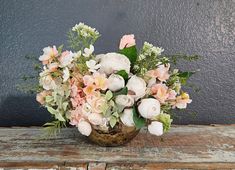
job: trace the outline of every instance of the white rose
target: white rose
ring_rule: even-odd
[[[128,58],[124,55],[116,53],[108,53],[104,55],[101,55],[100,58],[100,63],[101,65],[100,70],[106,74],[108,74],[108,75],[120,70],[125,70],[129,75],[130,71],[130,68],[131,64]]]
[[[97,113],[93,113],[89,115],[88,118],[89,122],[94,125],[101,125],[103,123],[103,119],[101,115],[102,114]]]
[[[157,136],[161,136],[163,133],[163,124],[162,123],[157,121],[153,121],[149,126],[148,124],[148,131],[152,134]]]
[[[132,106],[134,103],[134,99],[129,95],[118,95],[115,100],[116,103],[121,106],[128,107]]]
[[[133,119],[133,109],[125,109],[120,117],[121,120],[123,124],[129,127],[135,126]]]
[[[135,92],[135,95],[133,96],[135,100],[137,100],[142,97],[146,94],[146,82],[141,78],[134,75],[134,76],[131,77],[128,81],[126,87],[129,88],[127,89],[132,91]]]
[[[110,77],[109,75],[108,82],[108,89],[112,91],[117,91],[121,89],[125,86],[125,82],[122,76],[114,74],[113,73]]]
[[[148,98],[146,99],[142,99],[140,105],[138,106],[138,110],[142,117],[149,119],[151,119],[156,116],[160,114],[160,102],[157,100],[152,98]]]
[[[42,87],[43,86],[44,89],[47,90],[55,89],[57,86],[55,81],[49,73],[49,72],[48,70],[44,70],[41,74],[40,72],[40,78],[39,83]]]
[[[83,120],[79,122],[77,126],[79,131],[82,135],[89,136],[92,130],[90,123],[89,123],[86,121]]]

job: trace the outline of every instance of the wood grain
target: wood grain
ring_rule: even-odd
[[[219,125],[209,126],[189,125],[187,126],[174,126],[169,133],[167,133],[161,137],[152,136],[144,130],[131,142],[125,146],[115,147],[100,147],[89,142],[86,137],[80,135],[76,129],[63,129],[61,134],[57,137],[49,140],[38,140],[41,128],[36,127],[24,128],[0,128],[0,167],[10,168],[9,167],[25,168],[32,167],[42,169],[92,169],[100,170],[105,169],[170,169],[174,168],[199,169],[235,169],[235,125],[229,125],[225,126]]]

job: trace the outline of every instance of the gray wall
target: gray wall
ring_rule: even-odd
[[[196,93],[190,90],[193,103],[188,107],[188,111],[177,113],[178,116],[174,123],[188,124],[235,123],[235,99],[234,101],[235,89],[235,0],[219,0],[215,1],[205,0],[99,0],[6,0],[0,0],[0,94],[0,126],[26,125],[40,125],[50,119],[50,115],[35,102],[35,96],[25,94],[17,91],[16,84],[20,83],[20,77],[33,71],[32,66],[32,62],[24,59],[25,55],[31,53],[39,56],[43,47],[50,45],[59,45],[66,42],[66,32],[75,24],[81,21],[98,29],[102,36],[95,46],[97,53],[103,52],[114,51],[117,49],[119,40],[122,35],[128,33],[135,33],[139,47],[145,40],[165,48],[165,54],[172,54],[178,52],[190,54],[198,54],[204,56],[202,60],[192,63],[184,63],[180,65],[183,69],[196,69],[200,68],[201,72],[191,78],[191,82],[197,84],[201,89],[200,93]],[[191,114],[197,111],[197,115]]]

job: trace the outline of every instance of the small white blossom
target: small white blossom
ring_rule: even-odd
[[[88,57],[94,52],[94,46],[92,45],[90,45],[89,48],[85,48],[84,51],[83,56]]]
[[[86,64],[89,69],[90,72],[95,72],[99,69],[101,65],[100,64],[96,64],[96,61],[94,60],[88,60],[90,61],[86,61]]]
[[[66,67],[63,71],[63,82],[66,82],[69,78],[70,76],[69,69]]]
[[[99,32],[94,28],[89,27],[91,26],[86,25],[83,23],[78,23],[80,24],[76,24],[72,29],[72,31],[77,32],[81,35],[81,36],[86,38],[87,37],[97,37],[99,36]]]

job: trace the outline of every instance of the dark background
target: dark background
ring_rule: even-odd
[[[179,52],[190,54],[198,54],[205,57],[199,61],[188,63],[183,62],[180,66],[183,70],[190,69],[199,69],[202,71],[192,77],[191,82],[197,85],[202,90],[198,93],[189,91],[193,100],[187,111],[177,113],[178,116],[174,123],[183,124],[207,124],[222,123],[226,124],[235,123],[235,99],[234,101],[235,89],[235,0],[219,0],[215,1],[203,0],[92,0],[0,0],[0,116],[0,126],[9,126],[20,125],[24,126],[33,125],[41,125],[50,119],[49,114],[36,103],[34,95],[25,94],[16,90],[16,85],[22,83],[21,77],[26,74],[30,75],[33,70],[33,62],[25,59],[24,56],[28,54],[34,54],[38,56],[42,54],[42,48],[49,45],[58,45],[66,43],[66,31],[77,23],[83,22],[98,29],[102,36],[95,45],[96,53],[112,51],[116,51],[120,38],[123,34],[134,33],[139,47],[146,41],[165,48],[165,54],[171,54]]]

